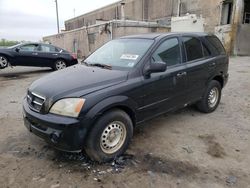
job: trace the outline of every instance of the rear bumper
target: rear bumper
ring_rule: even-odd
[[[83,121],[79,120],[75,118],[65,117],[52,114],[40,114],[31,110],[28,105],[25,98],[23,104],[23,114],[24,124],[29,131],[43,139],[51,145],[56,148],[60,150],[66,151],[75,152],[81,151],[83,147],[84,141],[87,131],[84,125]]]

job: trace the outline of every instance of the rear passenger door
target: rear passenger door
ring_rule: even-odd
[[[59,51],[56,47],[46,44],[41,44],[39,47],[38,57],[39,61],[37,66],[52,67],[54,64],[59,55]]]
[[[193,36],[183,36],[182,39],[185,51],[185,56],[186,56],[185,60],[187,76],[188,83],[187,96],[189,102],[193,102],[198,100],[203,94],[206,87],[207,81],[209,77],[211,71],[214,67],[213,68],[214,63],[212,58],[210,57],[211,53],[208,48],[207,48],[199,37]]]

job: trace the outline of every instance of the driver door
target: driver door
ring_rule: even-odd
[[[149,78],[144,78],[143,82],[144,86],[144,106],[140,110],[143,119],[152,117],[179,107],[180,106],[185,104],[186,100],[187,81],[185,69],[186,69],[186,66],[182,64],[182,59],[181,46],[180,41],[178,37],[167,39],[160,44],[153,54],[149,63],[153,63],[158,61],[163,62],[167,64],[167,69],[165,72],[157,73],[152,73]]]

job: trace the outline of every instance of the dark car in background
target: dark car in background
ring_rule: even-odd
[[[23,44],[19,44],[11,47],[0,49],[0,67],[1,69],[6,68],[9,64],[12,66],[23,66],[46,67],[50,67],[54,70],[58,70],[63,69],[69,66],[74,65],[78,63],[77,59],[75,55],[71,54],[67,51],[58,47],[49,44],[37,43],[25,43]]]
[[[216,36],[203,33],[169,33],[165,34],[153,34],[123,37],[107,43],[92,54],[80,65],[50,74],[32,83],[23,102],[23,111],[25,126],[33,133],[44,139],[56,148],[68,151],[81,151],[83,148],[91,159],[99,161],[108,161],[124,153],[132,137],[134,128],[138,124],[164,113],[182,108],[188,105],[195,104],[199,110],[205,113],[213,112],[220,103],[222,88],[226,85],[228,78],[228,64],[229,60],[222,44]],[[58,84],[63,80],[65,84]]]

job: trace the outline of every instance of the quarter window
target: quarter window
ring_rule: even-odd
[[[183,37],[184,44],[186,51],[187,61],[192,61],[198,59],[203,58],[203,53],[201,44],[200,40],[194,37]]]
[[[215,54],[216,55],[222,55],[226,54],[226,53],[223,46],[218,38],[214,36],[208,36],[206,37],[205,37],[209,43]]]
[[[171,38],[173,39],[168,39],[162,43],[154,53],[152,57],[152,59],[154,62],[159,61],[164,62],[169,66],[175,65],[180,63],[181,58],[180,53],[180,49],[179,42],[177,38]]]

